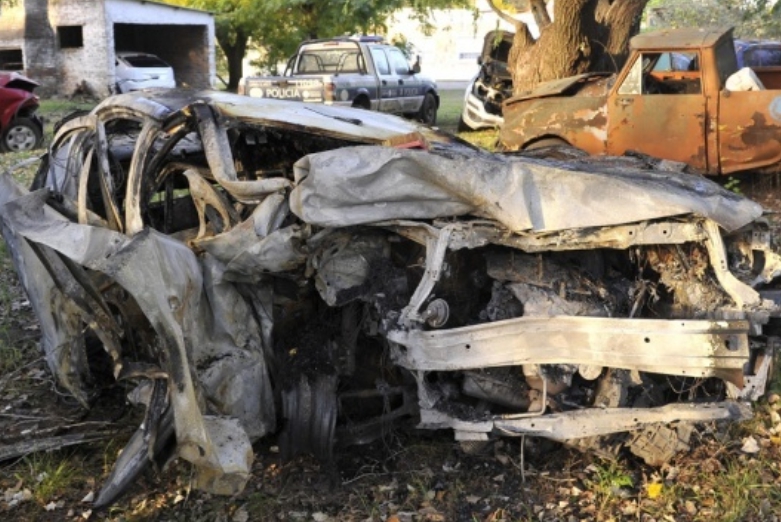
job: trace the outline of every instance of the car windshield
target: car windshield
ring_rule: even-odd
[[[150,68],[169,67],[169,65],[158,57],[151,55],[129,55],[121,57],[129,64],[134,67],[145,68]]]

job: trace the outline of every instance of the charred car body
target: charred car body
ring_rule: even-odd
[[[472,129],[476,130],[484,128],[499,127],[503,123],[502,110],[503,101],[512,95],[512,78],[507,66],[508,59],[514,36],[512,32],[501,30],[495,30],[486,34],[481,55],[478,60],[479,70],[466,89],[464,100],[464,105],[458,127],[460,131]]]
[[[0,219],[21,280],[41,323],[42,349],[59,382],[87,407],[94,401],[96,372],[105,367],[146,409],[145,421],[122,453],[98,498],[99,506],[113,501],[141,468],[170,449],[196,467],[198,487],[229,495],[241,490],[251,469],[253,441],[277,430],[283,453],[311,452],[327,459],[335,446],[371,441],[398,420],[411,419],[422,429],[451,429],[465,446],[499,436],[541,436],[612,456],[627,449],[655,464],[683,448],[694,423],[748,418],[748,402],[763,394],[774,354],[773,324],[780,311],[768,290],[781,269],[761,207],[702,178],[641,169],[629,159],[557,162],[488,154],[439,132],[393,117],[369,112],[205,92],[170,91],[119,95],[61,126],[29,192],[5,174],[1,177]]]

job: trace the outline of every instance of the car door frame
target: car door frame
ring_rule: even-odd
[[[418,75],[412,70],[406,57],[399,48],[388,46],[386,52],[391,69],[396,75],[398,92],[399,104],[403,113],[413,113],[419,110],[423,101],[425,94],[422,83]],[[396,63],[394,66],[394,59],[391,57],[396,57]]]

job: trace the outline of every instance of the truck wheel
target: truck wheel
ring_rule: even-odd
[[[39,146],[42,136],[41,130],[35,122],[27,118],[17,118],[11,122],[7,128],[2,134],[2,139],[0,139],[0,151],[5,152],[15,152],[31,150]]]
[[[356,99],[355,99],[352,105],[353,108],[357,108],[367,110],[371,109],[370,108],[370,104],[369,100],[365,97],[360,97]]]
[[[437,103],[433,93],[426,93],[420,108],[418,115],[418,119],[423,123],[429,125],[433,125],[436,123],[437,109]]]

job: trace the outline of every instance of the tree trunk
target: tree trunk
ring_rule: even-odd
[[[539,83],[588,72],[606,71],[610,72],[619,70],[627,59],[629,39],[638,32],[642,13],[649,0],[557,0],[554,5],[553,20],[548,20],[543,8],[543,0],[531,0],[530,7],[540,28],[540,37],[534,40],[523,22],[513,20],[516,30],[512,49],[510,53],[508,67],[512,75],[514,93],[519,94],[530,91]],[[505,20],[512,19],[493,5],[493,0],[488,0],[491,7]]]
[[[242,32],[238,32],[233,38],[217,35],[218,42],[226,58],[228,66],[228,81],[227,90],[233,92],[237,91],[240,79],[243,77],[243,59],[247,50],[248,37]]]

